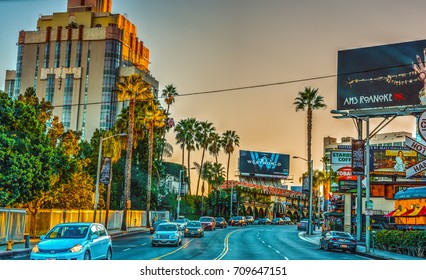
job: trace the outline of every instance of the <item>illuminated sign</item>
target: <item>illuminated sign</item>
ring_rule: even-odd
[[[426,47],[426,40],[415,41],[386,45],[339,51],[338,56],[337,105],[337,110],[362,109],[384,107],[392,107],[412,105],[426,105],[426,94],[425,87],[426,83],[424,74],[420,74],[423,67],[424,52],[423,51]]]
[[[282,178],[286,178],[289,174],[289,155],[285,154],[272,153],[264,152],[250,151],[240,150],[239,167],[240,175],[247,176],[271,177]]]

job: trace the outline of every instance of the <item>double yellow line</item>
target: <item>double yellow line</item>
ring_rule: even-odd
[[[239,230],[235,230],[227,234],[224,240],[224,248],[221,254],[212,260],[221,260],[227,253],[229,249],[229,241],[228,243],[229,238],[231,235],[232,234],[238,231],[243,230],[241,229],[237,229]]]
[[[173,254],[187,247],[188,247],[189,243],[193,241],[195,239],[191,239],[191,240],[185,243],[180,247],[175,250],[172,251],[168,253],[151,259],[152,260],[159,260],[165,257]]]

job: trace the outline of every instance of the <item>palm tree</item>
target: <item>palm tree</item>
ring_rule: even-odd
[[[202,154],[200,167],[200,171],[198,174],[198,180],[197,184],[196,195],[198,195],[199,187],[201,176],[203,172],[203,167],[205,151],[207,150],[210,145],[212,141],[211,135],[214,133],[216,129],[213,125],[214,124],[207,121],[203,121],[205,122],[200,122],[198,126],[197,125],[196,138],[196,144],[197,148],[200,147],[202,148]]]
[[[167,105],[166,115],[166,119],[165,121],[167,122],[169,118],[169,111],[170,107],[175,101],[175,96],[179,96],[175,86],[172,84],[168,85],[166,85],[162,92],[162,96],[161,97],[163,98]],[[167,126],[163,126],[162,139],[163,144],[162,142],[160,153],[160,162],[161,160],[162,162],[164,149],[163,148],[165,144],[165,136],[166,132],[171,127]]]
[[[196,127],[198,123],[195,118],[189,118],[180,120],[175,127],[176,139],[178,145],[179,143],[182,150],[182,171],[184,171],[185,150],[187,150],[188,155],[187,156],[188,162],[187,160],[188,166],[188,176],[187,174],[189,188],[188,189],[190,195],[191,195],[190,174],[189,169],[190,171],[190,152],[195,150],[195,135]]]
[[[229,176],[230,155],[234,152],[236,146],[239,146],[239,141],[240,139],[236,132],[231,130],[227,130],[222,136],[222,145],[226,154],[228,155],[227,166],[226,177],[226,181],[227,187],[228,189]],[[233,189],[232,185],[231,187],[230,204],[230,216],[232,216]]]
[[[209,153],[215,158],[215,162],[218,163],[218,156],[221,149],[222,148],[221,143],[221,138],[219,134],[215,132],[214,131],[211,135],[211,142],[208,148]]]
[[[175,96],[178,96],[178,93],[175,86],[172,84],[168,85],[166,85],[162,92],[162,96],[161,97],[163,98],[167,105],[166,115],[168,116],[169,114],[169,109],[171,105],[175,102]]]
[[[321,109],[322,108],[326,108],[323,97],[320,95],[318,95],[318,89],[309,87],[305,87],[304,91],[300,91],[293,104],[296,106],[296,112],[300,110],[307,111],[307,137],[308,157],[307,161],[309,166],[311,166],[312,160],[312,154],[311,150],[312,146],[312,120],[313,110]],[[308,166],[309,174],[309,180],[311,180],[313,169],[312,171]],[[312,198],[311,189],[309,201],[312,202]],[[312,214],[310,210],[309,216],[311,217]],[[310,187],[312,185],[310,181],[309,183]],[[313,208],[311,204],[309,209]],[[309,234],[311,234],[311,230],[309,230]]]
[[[216,197],[214,213],[217,214],[219,213],[218,201],[219,193],[220,193],[219,186],[220,186],[224,183],[225,179],[225,171],[223,166],[219,163],[211,163],[210,161],[206,161],[204,165],[203,172],[203,179],[207,180],[208,186],[208,193],[210,193],[214,188],[215,192],[215,199]]]
[[[123,78],[120,82],[117,83],[117,97],[119,101],[129,101],[129,118],[127,136],[127,148],[125,172],[125,188],[124,193],[123,214],[121,230],[127,231],[127,209],[129,208],[131,176],[131,166],[133,146],[133,134],[135,107],[136,101],[145,101],[153,99],[153,95],[150,84],[143,80],[141,75],[134,74]]]
[[[148,147],[148,174],[147,197],[147,227],[150,228],[150,221],[149,217],[151,198],[152,176],[153,163],[154,129],[156,128],[160,128],[164,126],[164,120],[166,119],[166,115],[163,110],[159,108],[158,104],[152,101],[149,105],[146,112],[145,121],[145,125],[149,132]]]

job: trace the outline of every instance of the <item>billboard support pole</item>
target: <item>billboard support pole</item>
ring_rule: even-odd
[[[357,201],[356,222],[356,237],[357,241],[361,241],[362,235],[362,176],[358,174],[357,179]],[[358,137],[358,139],[362,139],[363,135],[362,130],[363,126],[362,121],[361,119],[357,119]]]
[[[365,144],[366,152],[365,170],[366,198],[366,203],[370,202],[370,159],[369,130],[369,119],[368,117],[365,119],[366,123],[366,146]],[[370,215],[366,215],[366,253],[370,253]]]

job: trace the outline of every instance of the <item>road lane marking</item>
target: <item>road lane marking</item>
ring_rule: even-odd
[[[243,230],[241,229],[237,229],[239,230],[235,230],[229,233],[225,236],[224,243],[224,248],[220,255],[213,259],[214,260],[221,260],[227,253],[229,249],[229,242],[228,242],[230,235],[238,231]]]
[[[178,248],[170,252],[163,255],[159,256],[156,257],[151,259],[152,260],[159,260],[165,257],[173,254],[179,251],[180,250],[181,250],[188,247],[189,243],[190,243],[194,240],[196,239],[192,239],[188,241]]]

